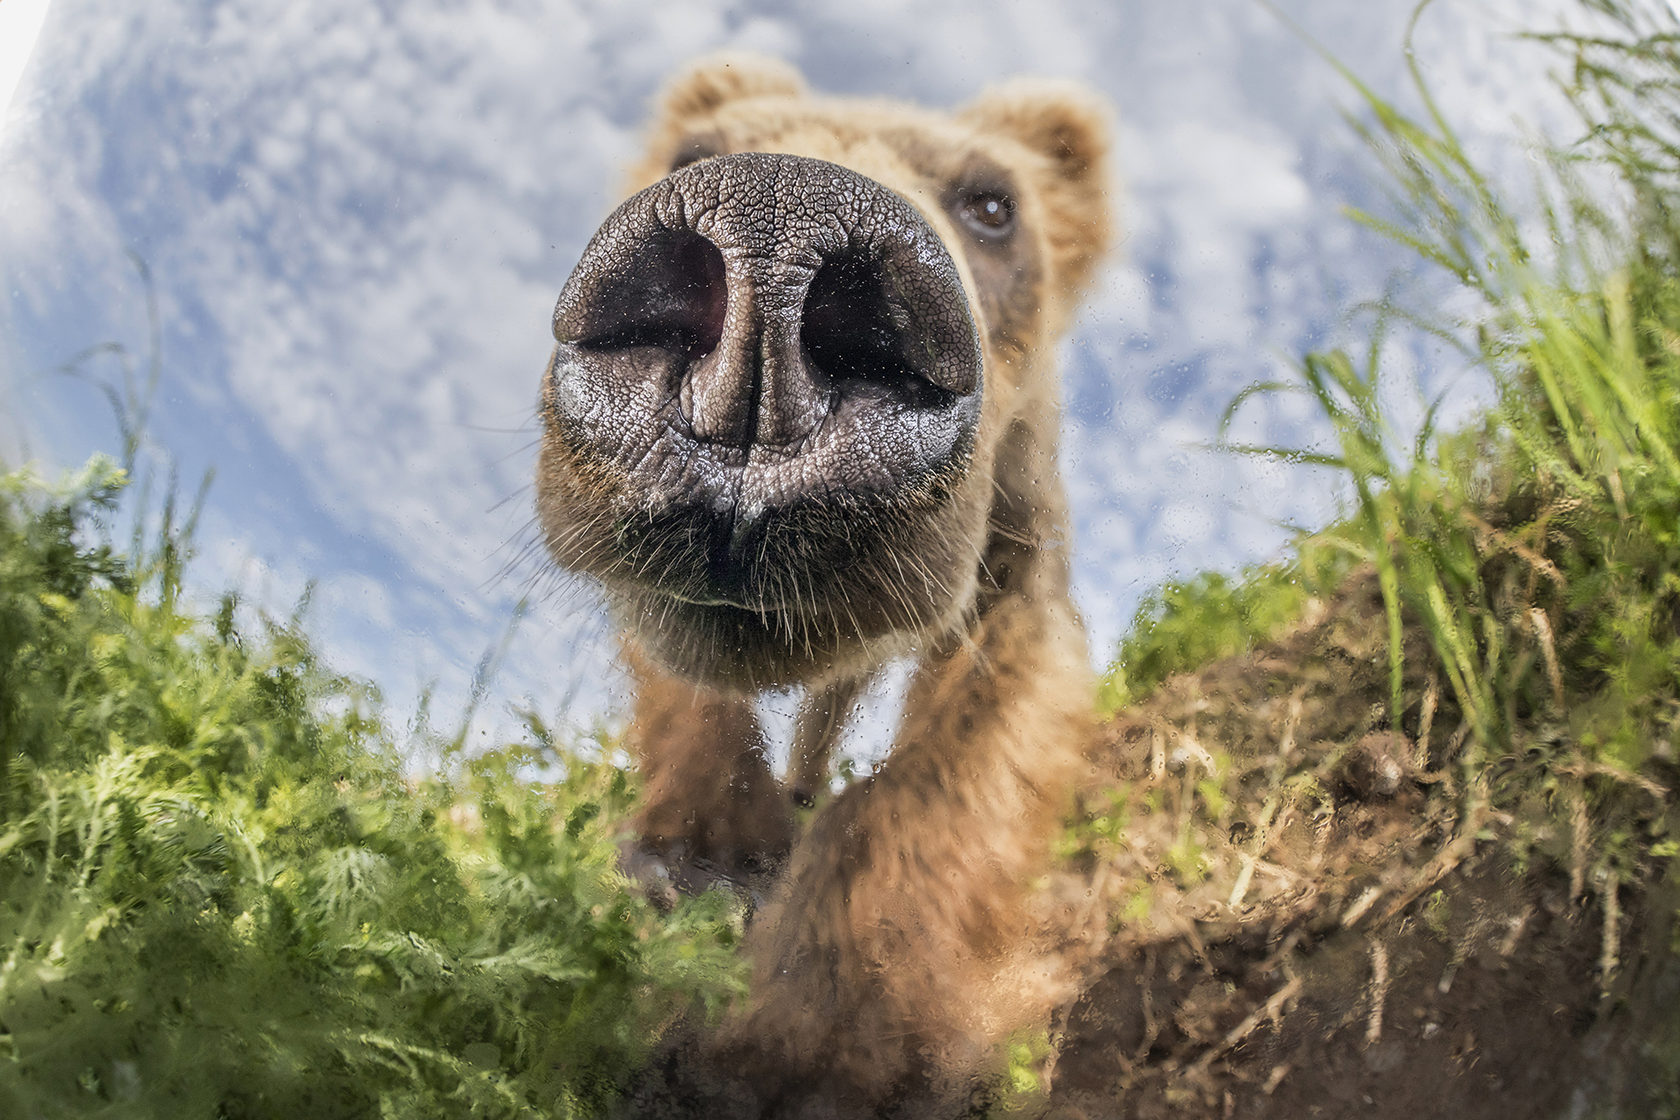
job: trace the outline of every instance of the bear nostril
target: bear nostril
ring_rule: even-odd
[[[802,308],[801,342],[813,366],[837,388],[874,386],[885,389],[913,407],[931,408],[949,404],[956,394],[926,379],[912,364],[910,347],[917,330],[902,300],[895,299],[889,274],[878,261],[852,253],[825,261],[811,282]]]
[[[650,347],[677,353],[691,362],[713,351],[721,341],[728,301],[723,256],[716,246],[691,230],[661,230],[640,242],[598,292],[578,330],[577,345],[588,352]]]
[[[710,158],[648,187],[615,210],[592,239],[561,292],[553,317],[555,347],[544,397],[547,421],[577,454],[625,474],[662,502],[718,509],[782,509],[824,500],[839,486],[883,497],[913,486],[937,468],[964,469],[982,404],[983,352],[958,265],[914,206],[880,184],[837,165],[786,155],[750,153]]]

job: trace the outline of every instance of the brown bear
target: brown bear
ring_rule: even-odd
[[[746,1079],[735,1113],[797,1114],[802,1100],[866,1113],[960,1092],[1011,1032],[1042,1021],[1057,986],[1045,967],[1032,893],[1093,734],[1093,687],[1083,627],[1069,596],[1069,518],[1057,468],[1059,401],[1055,349],[1110,238],[1107,115],[1093,96],[1061,83],[1015,81],[953,112],[811,95],[795,71],[765,59],[727,58],[696,65],[666,89],[630,197],[601,227],[563,290],[553,319],[557,348],[544,378],[537,511],[557,563],[600,580],[622,625],[637,692],[629,738],[645,790],[629,867],[688,890],[718,878],[775,884],[751,925],[752,995],[708,1044]],[[820,808],[797,840],[794,807],[828,790],[827,754],[859,690],[887,659],[917,659],[892,757]],[[771,774],[753,700],[761,689],[806,688],[787,785]]]

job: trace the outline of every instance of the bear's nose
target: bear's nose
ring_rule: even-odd
[[[756,447],[794,456],[836,410],[864,408],[873,418],[879,447],[899,446],[912,461],[925,448],[954,446],[956,433],[921,429],[976,423],[982,363],[979,341],[955,263],[937,235],[912,205],[879,183],[839,165],[792,155],[749,153],[712,158],[686,167],[628,201],[603,224],[561,294],[555,314],[557,407],[599,419],[619,401],[672,400],[676,423],[695,444],[749,455]],[[885,464],[912,475],[936,463]]]

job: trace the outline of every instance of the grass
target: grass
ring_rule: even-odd
[[[451,754],[447,775],[411,780],[367,688],[324,670],[295,621],[241,630],[231,597],[208,619],[185,611],[179,577],[190,539],[166,509],[158,534],[142,552],[120,556],[102,528],[119,500],[125,476],[111,461],[95,460],[78,477],[53,490],[18,472],[0,478],[0,1011],[0,1115],[22,1117],[497,1117],[594,1115],[671,1017],[716,1006],[740,987],[736,917],[715,897],[658,916],[614,871],[613,827],[633,792],[624,773],[575,753],[560,753],[533,722],[534,747],[511,747],[468,760]],[[558,762],[568,776],[545,786],[518,777],[531,761]]]
[[[1499,404],[1471,429],[1442,435],[1429,416],[1415,437],[1397,435],[1380,407],[1386,322],[1375,323],[1364,351],[1308,355],[1295,382],[1254,386],[1231,406],[1256,393],[1305,392],[1329,423],[1331,448],[1236,447],[1232,450],[1331,468],[1346,477],[1355,501],[1345,520],[1300,542],[1291,558],[1232,579],[1210,574],[1166,589],[1142,607],[1103,688],[1109,709],[1140,699],[1165,678],[1278,635],[1357,567],[1375,569],[1390,636],[1391,718],[1398,724],[1409,705],[1402,695],[1404,629],[1422,626],[1474,746],[1461,761],[1474,768],[1538,713],[1569,719],[1573,738],[1593,744],[1594,760],[1631,773],[1670,741],[1680,689],[1680,647],[1673,626],[1680,604],[1680,233],[1679,30],[1665,10],[1594,0],[1608,27],[1603,37],[1546,36],[1572,59],[1573,93],[1586,125],[1582,141],[1553,155],[1540,223],[1525,226],[1480,174],[1417,76],[1425,120],[1412,120],[1348,74],[1367,104],[1364,135],[1382,160],[1402,214],[1398,219],[1354,218],[1407,246],[1480,297],[1476,321],[1429,325],[1460,344],[1497,386]],[[1587,189],[1583,168],[1615,171],[1614,189]]]

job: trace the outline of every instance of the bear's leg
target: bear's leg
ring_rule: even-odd
[[[1022,1027],[1041,1021],[1062,992],[1032,914],[1032,880],[1046,870],[1049,846],[1069,803],[1095,724],[1084,631],[1066,595],[1006,591],[986,603],[972,634],[928,655],[912,684],[896,753],[876,775],[847,789],[817,820],[795,851],[786,881],[751,933],[755,962],[752,1004],[722,1033],[720,1056],[781,1102],[769,1111],[798,1115],[797,1099],[848,1098],[866,1111],[919,1092],[956,1091],[991,1059],[996,1043]]]
[[[804,698],[796,723],[787,784],[795,804],[808,807],[828,788],[830,757],[853,706],[868,680],[867,676],[841,678],[820,689],[814,689]]]
[[[623,867],[657,898],[673,902],[675,891],[699,892],[721,877],[758,895],[787,855],[793,832],[792,809],[768,766],[762,734],[751,697],[699,686],[671,676],[631,650],[628,659],[637,684],[633,719],[627,738],[642,778],[640,805],[633,824],[636,837],[624,848]]]

